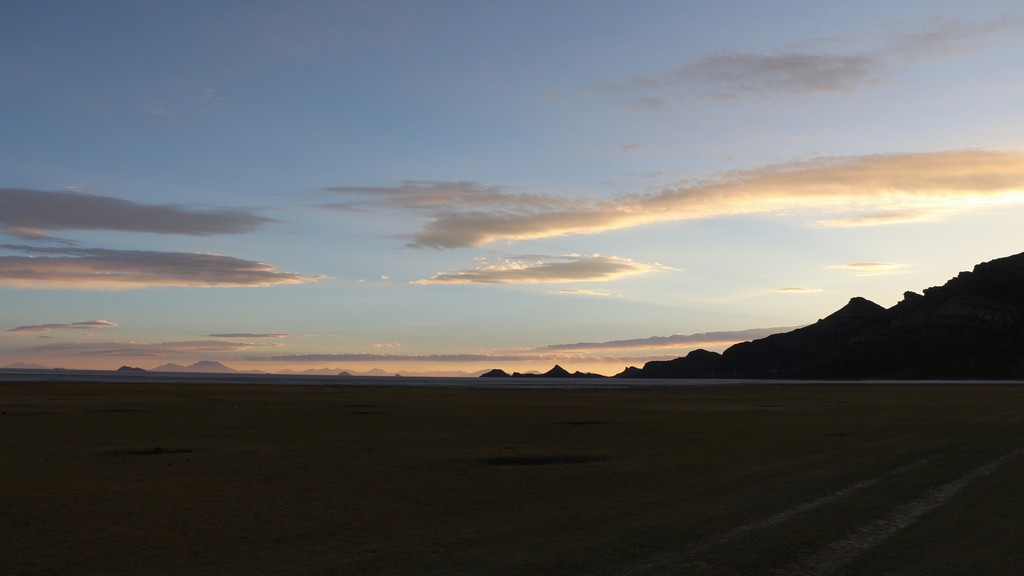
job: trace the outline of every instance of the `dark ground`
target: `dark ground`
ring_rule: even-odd
[[[789,385],[607,390],[488,390],[214,385],[3,383],[0,390],[0,567],[8,575],[221,574],[864,574],[1019,574],[1024,561],[1024,385]]]

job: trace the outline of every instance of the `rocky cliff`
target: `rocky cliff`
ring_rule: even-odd
[[[732,346],[721,354],[700,350],[670,361],[649,362],[641,369],[631,367],[618,376],[665,378],[1024,378],[1024,253],[976,265],[972,272],[963,272],[943,285],[927,289],[921,294],[906,292],[902,301],[888,310],[863,298],[854,298],[840,310],[804,328]]]

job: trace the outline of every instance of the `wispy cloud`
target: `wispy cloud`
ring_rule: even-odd
[[[412,354],[399,355],[395,354],[339,353],[274,355],[266,356],[246,356],[243,360],[251,362],[280,362],[294,364],[363,363],[377,366],[395,363],[472,363],[493,368],[506,364],[518,364],[527,363],[534,368],[547,370],[554,363],[559,363],[567,367],[580,363],[602,363],[611,364],[616,371],[630,364],[640,364],[652,360],[669,360],[677,356],[644,354],[640,355],[594,355],[572,350],[535,350],[514,353]]]
[[[214,334],[207,334],[206,337],[215,338],[252,338],[259,339],[263,338],[278,339],[292,337],[305,336],[304,334],[284,333],[218,333]]]
[[[845,92],[873,83],[879,82],[886,69],[884,61],[867,55],[838,55],[791,53],[765,55],[736,53],[707,56],[692,62],[662,78],[648,81],[655,89],[673,88],[696,81],[712,91],[710,95],[720,98],[733,98],[747,95],[798,94],[813,92]]]
[[[896,263],[884,262],[863,262],[859,263],[850,263],[831,266],[830,268],[847,270],[861,274],[874,274],[889,273],[904,267],[905,265]]]
[[[443,362],[503,362],[530,361],[538,358],[534,355],[503,355],[481,354],[410,354],[406,355],[361,353],[325,353],[321,354],[303,354],[279,355],[245,358],[250,361],[293,362]]]
[[[474,268],[457,270],[449,272],[440,272],[429,278],[414,281],[413,284],[504,284],[527,283],[556,283],[586,281],[608,281],[624,277],[656,271],[671,270],[671,268],[658,264],[645,264],[625,258],[597,255],[566,255],[557,257],[541,256],[530,256],[510,257],[498,264],[491,264],[485,261]]]
[[[620,366],[652,360],[667,360],[679,356],[669,351],[705,347],[726,346],[739,342],[763,338],[772,334],[790,331],[800,326],[794,326],[673,335],[601,342],[584,342],[548,345],[543,347],[493,351],[482,353],[436,354],[337,353],[291,354],[260,356],[246,356],[245,360],[255,362],[322,363],[341,362],[383,364],[394,362],[403,363],[479,363],[491,365],[529,362],[541,367],[556,363],[562,363],[567,366],[573,363],[608,363]],[[668,354],[644,353],[649,350],[664,350]]]
[[[821,289],[814,288],[796,287],[785,287],[783,288],[777,288],[773,290],[774,292],[795,294],[799,294],[816,293],[821,292]]]
[[[823,227],[870,226],[950,217],[965,210],[1024,202],[1024,153],[1017,151],[961,150],[925,153],[901,153],[846,157],[827,157],[725,173],[696,183],[687,182],[652,193],[628,195],[610,199],[573,198],[566,199],[534,194],[509,194],[505,189],[464,183],[399,186],[385,189],[351,188],[332,189],[360,195],[353,202],[363,202],[369,190],[376,206],[413,209],[425,216],[425,224],[410,236],[412,246],[441,249],[482,245],[502,240],[511,241],[602,232],[662,222],[784,212],[828,215],[816,224]]]
[[[547,195],[518,192],[508,186],[486,185],[472,181],[426,181],[410,180],[393,187],[367,186],[341,186],[325,188],[321,190],[343,195],[347,200],[323,205],[328,208],[355,210],[378,207],[398,207],[430,211],[453,206],[467,206],[477,208],[516,208],[526,205],[534,205],[540,210],[560,209],[573,206],[579,202],[573,200]]]
[[[21,326],[6,330],[6,332],[18,333],[22,332],[29,333],[52,332],[62,330],[96,330],[102,328],[119,326],[118,324],[104,320],[90,320],[92,321],[56,324],[48,324]]]
[[[237,234],[251,231],[273,221],[242,209],[215,209],[203,210],[173,205],[148,205],[111,197],[65,191],[45,191],[26,189],[0,188],[0,229],[6,234],[29,238],[45,237],[49,232],[60,230],[106,230],[203,236],[218,234]]]
[[[610,291],[590,289],[564,289],[557,292],[560,294],[589,296],[608,297],[613,295]]]
[[[630,96],[632,107],[650,110],[655,102],[660,109],[675,99],[732,99],[752,96],[773,97],[823,93],[847,92],[888,83],[896,71],[924,62],[966,55],[992,39],[1001,35],[1021,32],[1024,22],[1019,14],[1010,13],[991,20],[970,22],[958,19],[933,19],[918,27],[896,26],[874,34],[805,42],[811,46],[800,49],[786,49],[763,53],[737,52],[704,55],[682,63],[676,68],[649,75],[632,77],[622,81],[603,84],[597,88],[600,93]],[[823,50],[820,45],[827,44],[832,50]]]
[[[814,225],[825,228],[850,228],[888,225],[915,222],[924,222],[936,220],[942,215],[942,210],[936,208],[931,210],[924,209],[920,210],[899,210],[884,212],[861,214],[832,219],[826,219],[818,221]]]
[[[116,357],[120,356],[143,357],[155,357],[208,352],[234,352],[243,351],[258,347],[277,347],[281,344],[262,344],[228,341],[198,340],[194,341],[152,342],[61,342],[30,347],[18,351],[22,353],[37,354],[42,353],[65,356],[96,357]]]
[[[689,334],[676,334],[668,336],[662,336],[601,342],[585,342],[566,344],[555,344],[546,346],[537,350],[550,351],[563,351],[652,349],[725,345],[763,338],[773,334],[790,331],[797,327],[775,327],[730,331],[724,331]]]
[[[283,284],[298,284],[326,278],[278,271],[268,264],[214,254],[67,248],[46,248],[3,244],[0,248],[31,254],[31,256],[0,256],[0,285],[39,288],[110,290],[164,286],[216,287],[259,287]]]

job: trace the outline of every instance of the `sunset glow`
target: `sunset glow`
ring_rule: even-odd
[[[979,262],[1024,251],[1024,69],[1024,11],[1006,2],[730,3],[515,2],[314,2],[18,3],[0,21],[0,101],[7,116],[0,138],[0,364],[92,369],[218,361],[239,370],[471,375],[493,368],[543,371],[553,366],[613,375],[627,366],[728,345],[815,322],[858,295],[888,307]]]

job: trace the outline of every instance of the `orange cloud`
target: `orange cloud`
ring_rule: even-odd
[[[698,183],[690,182],[649,194],[635,194],[604,200],[580,198],[566,199],[544,195],[512,194],[502,188],[469,183],[410,185],[382,189],[336,188],[332,191],[371,197],[378,207],[414,208],[426,215],[426,223],[410,236],[410,246],[442,249],[482,245],[502,240],[510,241],[602,232],[663,222],[782,212],[827,213],[837,217],[818,221],[820,226],[867,226],[946,217],[981,207],[1024,203],[1024,153],[1016,151],[963,150],[928,153],[907,153],[818,159],[726,173]]]
[[[628,259],[611,256],[594,255],[590,256],[574,255],[556,257],[539,256],[509,258],[498,264],[481,264],[475,268],[457,270],[450,272],[440,272],[429,278],[414,281],[413,284],[502,284],[525,283],[558,283],[584,281],[608,281],[627,276],[662,270],[671,270],[671,268],[658,264],[645,264]]]

